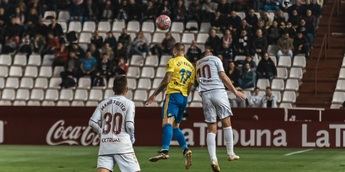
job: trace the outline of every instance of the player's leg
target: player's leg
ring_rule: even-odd
[[[114,162],[115,164],[113,156],[98,156],[97,167],[97,172],[110,172],[113,170]]]
[[[140,166],[136,157],[135,153],[133,152],[134,153],[121,154],[115,155],[114,158],[115,160],[118,165],[121,172],[140,172]]]
[[[230,161],[234,160],[238,160],[240,157],[235,154],[234,151],[233,133],[232,127],[231,125],[231,121],[230,117],[225,117],[227,118],[222,119],[223,133],[228,156],[228,160]]]

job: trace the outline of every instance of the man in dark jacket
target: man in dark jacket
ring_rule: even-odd
[[[275,65],[271,58],[269,57],[268,53],[265,53],[263,57],[260,61],[257,68],[257,72],[258,78],[265,78],[271,80],[276,76],[277,76],[277,70]]]

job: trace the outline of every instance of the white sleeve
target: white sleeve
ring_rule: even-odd
[[[135,133],[134,135],[135,131],[134,123],[135,113],[135,106],[133,102],[131,102],[131,103],[128,110],[127,111],[125,122],[126,123],[125,128],[126,126],[126,131],[130,136],[130,138],[132,142],[133,145],[135,141]]]
[[[101,134],[102,129],[101,126],[101,112],[98,106],[97,107],[89,121],[89,126],[91,126],[95,132],[98,132],[96,133]]]
[[[221,60],[220,59],[216,59],[218,60],[215,60],[215,62],[218,72],[223,72],[224,70],[223,64]]]

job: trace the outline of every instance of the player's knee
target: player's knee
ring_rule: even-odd
[[[222,124],[223,128],[231,127],[231,121],[230,117],[225,117],[227,118],[222,119]]]
[[[215,135],[217,131],[217,127],[216,123],[211,123],[213,124],[208,124],[208,133],[215,133]]]

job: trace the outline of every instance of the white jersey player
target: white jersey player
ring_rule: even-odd
[[[202,102],[205,121],[208,125],[207,144],[208,150],[210,157],[212,170],[216,172],[220,171],[220,169],[216,155],[216,144],[217,120],[217,116],[222,122],[223,132],[229,161],[236,160],[240,158],[234,153],[233,146],[233,134],[231,125],[230,116],[232,116],[232,113],[228,97],[224,85],[237,96],[245,100],[245,95],[236,90],[231,81],[225,73],[222,62],[218,57],[212,55],[211,50],[207,49],[206,50],[203,58],[197,61],[196,65],[197,73],[197,80],[199,84],[198,90],[202,98]]]
[[[127,90],[127,78],[124,76],[119,76],[115,78],[113,90],[115,95],[102,101],[98,106],[90,119],[89,124],[94,130],[100,134],[100,143],[97,166],[97,172],[108,172],[113,171],[113,166],[117,163],[121,172],[136,172],[140,171],[140,167],[136,157],[132,146],[135,141],[134,132],[134,128],[135,106],[133,102],[125,97]]]

